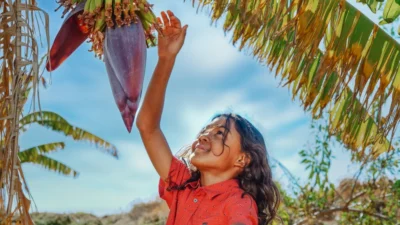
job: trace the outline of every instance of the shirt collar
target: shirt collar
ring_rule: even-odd
[[[239,187],[239,183],[237,179],[231,179],[214,184],[202,187],[200,184],[200,179],[189,183],[184,187],[188,187],[192,189],[198,189],[198,191],[199,191],[203,190],[206,194],[209,199],[211,199],[221,194],[225,193],[229,190],[236,187]]]

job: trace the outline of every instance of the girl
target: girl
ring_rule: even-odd
[[[171,11],[161,13],[162,20],[158,17],[158,21],[162,26],[162,35],[159,35],[158,50],[159,59],[137,118],[136,124],[147,152],[153,165],[160,176],[159,191],[160,195],[167,203],[170,209],[167,225],[264,225],[271,222],[275,218],[280,199],[278,190],[273,182],[264,140],[261,134],[250,122],[238,115],[232,114],[223,114],[215,116],[211,123],[202,129],[195,141],[180,155],[189,160],[188,165],[174,157],[160,127],[160,121],[164,102],[166,87],[178,53],[183,45],[188,25],[182,27],[180,21]]]

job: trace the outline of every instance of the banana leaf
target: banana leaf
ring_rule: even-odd
[[[99,137],[85,130],[78,127],[72,125],[61,116],[53,112],[46,111],[37,112],[31,113],[27,115],[20,120],[20,129],[22,129],[26,126],[35,123],[50,129],[54,131],[62,133],[66,136],[71,137],[76,141],[86,141],[90,143],[95,144],[96,147],[104,149],[106,153],[110,154],[118,159],[118,153],[116,147],[110,143]]]
[[[232,31],[232,41],[234,45],[239,42],[239,50],[246,48],[251,49],[253,54],[261,63],[265,63],[276,69],[277,74],[282,80],[284,85],[291,88],[293,96],[300,99],[306,111],[310,111],[315,118],[320,117],[325,109],[330,113],[329,131],[333,135],[337,135],[350,149],[364,153],[367,148],[376,156],[391,149],[391,144],[400,116],[400,68],[399,64],[400,54],[400,46],[396,41],[349,3],[343,0],[320,1],[316,0],[207,0],[201,0],[197,2],[201,9],[208,7],[213,22],[225,18],[223,27],[225,32]],[[390,110],[386,113],[382,110],[386,105]],[[375,7],[371,1],[367,1],[371,8]],[[390,18],[395,17],[391,14],[386,15]]]
[[[43,154],[59,150],[60,149],[64,149],[65,145],[63,142],[53,142],[55,143],[50,143],[30,148],[17,153],[21,163],[31,163],[40,165],[49,170],[54,171],[61,174],[67,175],[71,175],[75,177],[78,176],[79,173],[68,166]]]

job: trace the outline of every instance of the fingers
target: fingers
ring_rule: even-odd
[[[162,10],[161,14],[164,25],[166,27],[171,25],[170,22],[169,18],[168,18],[166,13],[163,11]]]
[[[173,35],[181,33],[183,37],[184,37],[186,33],[187,25],[186,25],[183,27],[181,27],[181,21],[176,17],[172,11],[168,10],[166,11],[168,12],[162,11],[161,14],[161,18],[159,17],[157,17],[157,22],[161,27],[162,32],[166,35]]]
[[[157,17],[157,22],[161,27],[163,24],[163,23],[160,17]]]
[[[179,19],[174,15],[172,11],[168,10],[167,13],[169,17],[171,25],[172,26],[176,27],[177,28],[181,28],[181,23]]]
[[[182,31],[179,37],[179,40],[180,38],[183,42],[186,36],[188,25],[185,25],[182,29]]]
[[[163,23],[165,27],[170,26],[172,26],[176,28],[181,28],[181,23],[179,19],[174,15],[172,11],[168,10],[166,11],[168,12],[163,11],[161,12],[161,16],[163,21],[162,25]]]
[[[165,35],[164,32],[165,26],[164,26],[162,21],[160,17],[157,17],[157,22],[159,26],[159,29],[157,29],[158,34],[159,33],[161,33],[161,35]]]
[[[188,25],[186,25],[182,28],[183,30],[183,32],[182,32],[185,37],[187,31]]]

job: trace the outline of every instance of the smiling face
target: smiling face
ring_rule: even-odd
[[[242,165],[238,163],[245,155],[241,150],[241,137],[235,127],[234,121],[231,118],[227,127],[226,117],[219,117],[215,119],[200,132],[198,139],[193,142],[192,147],[192,153],[190,157],[191,163],[194,166],[201,172],[207,170],[217,172],[224,172],[230,170],[241,169]]]

